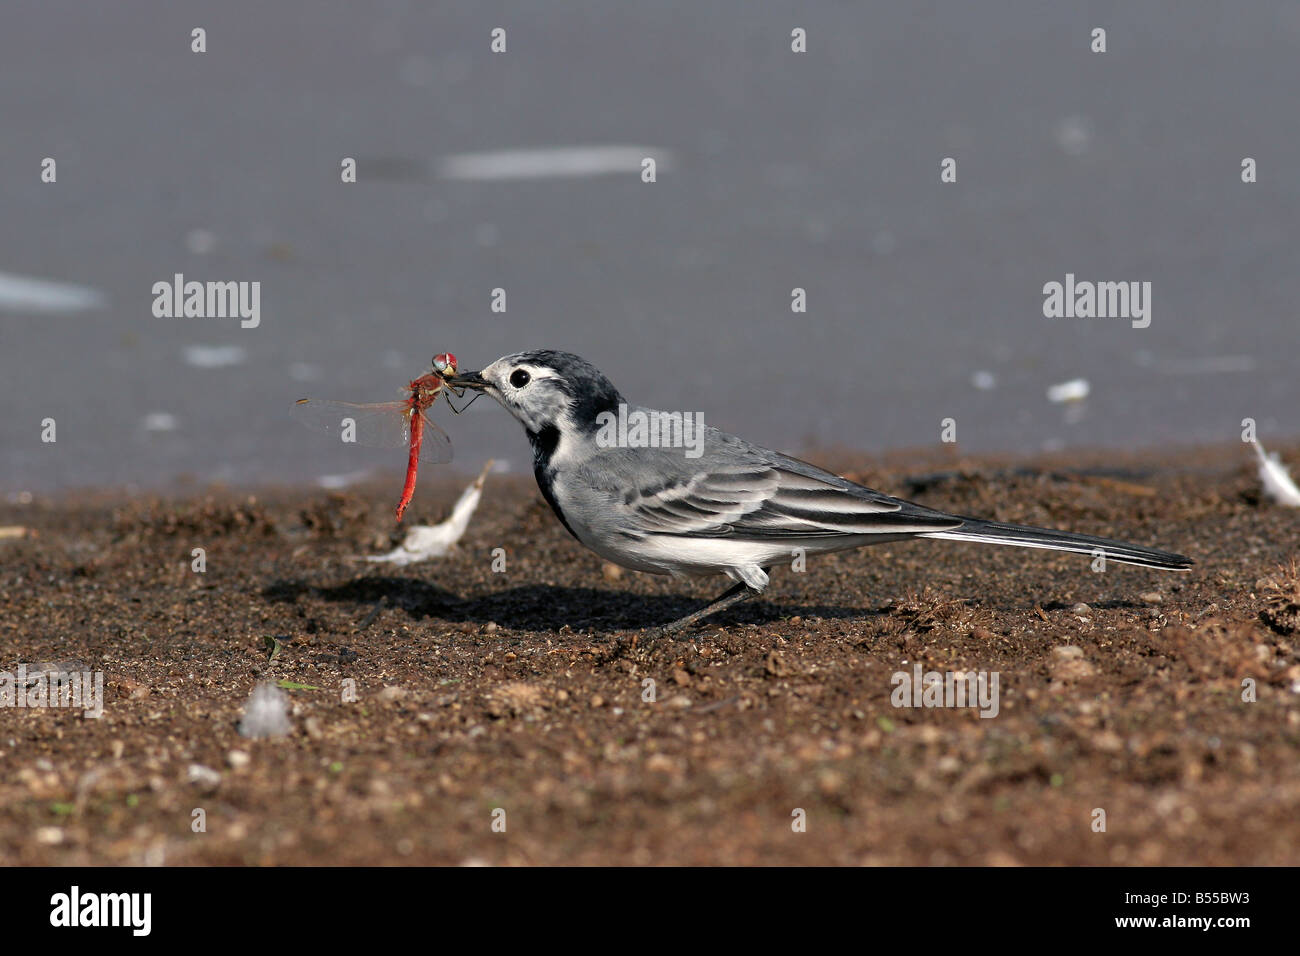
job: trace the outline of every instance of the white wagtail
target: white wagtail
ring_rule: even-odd
[[[711,604],[666,626],[665,632],[678,630],[764,590],[772,566],[791,563],[799,554],[813,555],[913,537],[935,538],[1104,555],[1104,559],[1155,569],[1184,570],[1193,565],[1188,557],[1094,536],[1000,523],[945,513],[878,492],[811,465],[702,425],[702,441],[666,448],[663,441],[608,441],[610,422],[619,415],[681,423],[683,417],[627,405],[613,384],[596,368],[576,355],[548,349],[508,354],[479,371],[456,375],[455,384],[488,393],[521,422],[532,446],[535,476],[541,492],[565,528],[581,543],[610,561],[635,570],[680,576],[724,573],[737,583]]]

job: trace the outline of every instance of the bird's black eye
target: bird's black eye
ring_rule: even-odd
[[[525,370],[521,368],[513,371],[509,379],[510,383],[514,388],[519,389],[524,387],[530,382],[530,374]]]

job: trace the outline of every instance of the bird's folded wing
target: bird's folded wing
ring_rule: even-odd
[[[767,463],[747,462],[712,467],[626,492],[620,502],[629,524],[642,534],[770,539],[823,538],[836,535],[897,534],[930,532],[959,527],[963,520],[879,493],[794,459],[781,457]]]

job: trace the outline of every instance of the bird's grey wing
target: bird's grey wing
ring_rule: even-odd
[[[758,540],[773,539],[817,539],[845,535],[925,533],[960,527],[963,519],[887,496],[795,459],[753,446],[736,437],[713,431],[700,458],[684,458],[680,450],[635,449],[602,460],[601,469],[608,483],[609,506],[619,511],[619,525],[636,534],[718,537]]]

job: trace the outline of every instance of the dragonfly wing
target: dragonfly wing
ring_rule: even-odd
[[[394,448],[408,446],[410,429],[409,409],[405,401],[373,404],[360,404],[310,399],[302,399],[293,405],[294,417],[308,428],[334,435],[344,444],[355,444],[369,447]]]
[[[450,437],[426,415],[422,415],[422,443],[420,453],[418,457],[421,462],[440,464],[450,462],[453,456],[453,451]]]

